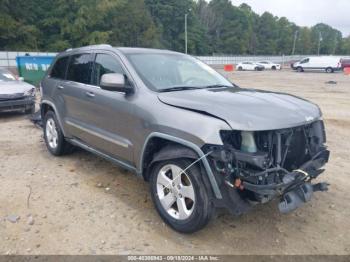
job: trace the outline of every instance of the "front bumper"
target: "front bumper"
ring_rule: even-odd
[[[19,99],[1,100],[0,101],[0,112],[10,111],[25,110],[29,109],[33,106],[35,105],[35,98],[33,97],[24,97],[26,98]]]
[[[259,202],[252,201],[244,197],[250,194],[261,196],[260,203],[265,203],[276,198],[281,198],[278,206],[280,213],[288,213],[300,207],[311,199],[314,192],[319,191],[327,191],[328,183],[322,183],[312,184],[311,182],[324,172],[323,166],[328,162],[330,153],[325,147],[316,154],[310,160],[303,164],[297,169],[291,172],[284,170],[285,174],[281,183],[273,183],[266,185],[253,184],[247,181],[235,178],[231,175],[224,172],[223,169],[218,169],[215,161],[225,161],[227,151],[222,148],[211,154],[212,158],[210,162],[219,184],[223,199],[215,202],[218,207],[224,207],[230,210],[232,214],[239,215],[248,212],[251,208]],[[263,171],[267,174],[279,171],[278,168]],[[256,159],[252,159],[250,163],[258,163]],[[238,158],[236,155],[234,158]]]
[[[317,178],[320,174],[324,172],[323,166],[328,162],[330,153],[329,151],[325,149],[317,154],[309,161],[304,164],[298,169],[286,174],[283,179],[283,182],[279,184],[267,185],[256,185],[244,182],[242,184],[243,188],[261,195],[265,196],[269,199],[273,199],[274,197],[281,196],[281,200],[278,206],[281,213],[288,213],[298,208],[311,199],[313,192],[320,191],[328,191],[328,184],[326,183],[311,184],[312,180]]]

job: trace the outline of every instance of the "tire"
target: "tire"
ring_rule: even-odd
[[[244,69],[241,67],[242,66],[238,67],[238,71],[242,71]]]
[[[214,211],[214,207],[210,201],[204,184],[202,180],[200,170],[197,166],[193,166],[185,171],[185,173],[180,172],[186,169],[192,162],[186,159],[175,159],[173,160],[162,161],[155,164],[152,169],[150,183],[152,199],[159,214],[166,224],[175,230],[182,233],[193,233],[205,227],[212,217]],[[179,208],[179,203],[182,208]]]
[[[326,72],[329,73],[333,73],[334,72],[333,68],[329,67],[327,69],[326,67]]]
[[[304,72],[303,68],[301,67],[297,67],[297,72]]]
[[[277,70],[276,66],[272,66],[272,68],[271,69],[275,71],[276,70]]]
[[[257,67],[255,67],[254,70],[257,71],[260,69]]]
[[[53,111],[48,111],[45,116],[44,119],[43,132],[44,130],[44,137],[47,148],[51,154],[55,156],[59,156],[68,154],[72,152],[74,147],[65,140],[63,133],[60,127],[55,114]]]
[[[25,114],[34,114],[35,112],[35,105],[32,105],[30,108],[25,110]]]

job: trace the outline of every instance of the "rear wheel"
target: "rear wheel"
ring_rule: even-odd
[[[170,226],[177,231],[184,233],[191,233],[202,229],[210,220],[212,216],[213,210],[212,204],[209,200],[204,184],[201,178],[201,174],[199,168],[195,166],[185,169],[192,163],[188,160],[182,159],[162,161],[158,163],[153,167],[151,175],[151,192],[153,201],[158,212],[162,219]]]
[[[270,69],[275,70],[277,69],[276,66],[271,66],[273,67]]]
[[[238,71],[242,71],[243,69],[240,65],[238,68]]]
[[[326,67],[326,72],[329,73],[333,73],[334,72],[333,68],[329,67],[327,69]]]
[[[73,146],[66,141],[63,134],[62,130],[61,130],[54,112],[50,111],[48,111],[45,116],[44,120],[44,124],[43,128],[44,132],[44,137],[46,145],[50,153],[56,156],[64,155],[72,152],[73,150]]]

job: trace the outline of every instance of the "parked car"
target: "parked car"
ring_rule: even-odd
[[[236,215],[247,212],[258,203],[264,203],[280,197],[279,210],[284,213],[294,210],[309,200],[314,192],[328,190],[325,183],[311,184],[324,170],[322,166],[328,161],[329,153],[325,145],[326,139],[322,115],[318,106],[305,100],[285,94],[239,88],[210,67],[193,57],[180,53],[163,50],[135,48],[116,48],[106,45],[99,45],[69,50],[58,55],[41,84],[42,95],[41,112],[44,122],[44,138],[49,152],[57,157],[71,152],[75,145],[120,165],[150,182],[151,195],[156,209],[163,220],[177,231],[188,233],[199,230],[207,224],[216,208],[226,208]]]
[[[238,71],[262,71],[266,68],[264,66],[253,62],[242,62],[238,64],[237,63],[236,67]]]
[[[22,81],[22,80],[18,78],[9,71],[5,69],[0,69],[0,112],[9,111],[23,111],[26,113],[34,113],[35,109],[35,87]]]
[[[344,69],[346,68],[350,68],[350,58],[344,58],[342,59],[341,60],[341,68]]]
[[[339,57],[327,56],[322,56],[318,57],[309,57],[305,58],[300,61],[293,64],[292,63],[292,68],[297,71],[299,72],[303,72],[306,70],[323,70],[327,72],[328,73],[334,73],[332,72],[341,70],[341,66],[340,59]]]
[[[281,70],[281,64],[274,63],[269,61],[262,61],[257,63],[257,64],[264,66],[265,69],[272,70]]]

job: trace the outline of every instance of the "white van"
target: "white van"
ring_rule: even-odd
[[[300,61],[293,64],[292,65],[293,69],[299,71],[297,72],[302,72],[305,70],[324,70],[328,73],[332,73],[335,71],[341,70],[341,66],[340,57],[328,56],[320,56],[318,57],[309,57],[305,58]]]

